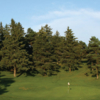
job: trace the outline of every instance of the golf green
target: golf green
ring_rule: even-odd
[[[27,77],[24,75],[23,74],[19,77],[14,78],[12,74],[10,72],[6,72],[6,71],[1,72],[0,85],[0,100],[100,100],[100,79],[97,80],[96,77],[86,76],[85,77],[84,73],[86,69],[84,68],[80,68],[79,70],[70,72],[67,72],[63,70],[61,70],[61,72],[57,74],[57,76],[44,77],[40,75],[32,76],[27,76]],[[68,82],[70,82],[69,91],[68,88]]]

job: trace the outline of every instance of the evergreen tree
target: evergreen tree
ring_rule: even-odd
[[[22,70],[26,71],[32,66],[28,66],[28,64],[32,64],[32,62],[29,62],[29,57],[27,56],[29,56],[26,51],[26,50],[23,49],[25,45],[25,43],[24,45],[22,40],[21,40],[24,33],[23,29],[20,24],[19,22],[17,25],[13,19],[11,19],[11,24],[10,26],[11,30],[11,34],[10,38],[9,35],[5,35],[5,40],[3,42],[4,46],[1,50],[0,54],[2,54],[2,58],[3,57],[0,63],[0,65],[5,66],[6,69],[9,68],[13,67],[14,69],[14,77],[16,77],[16,70],[17,68],[19,72]]]
[[[27,42],[26,45],[27,51],[30,51],[27,53],[31,54],[34,52],[32,50],[34,42],[36,38],[37,33],[30,28],[28,28],[27,32],[27,36],[26,34],[25,38]]]
[[[88,47],[85,43],[86,42],[80,41],[79,40],[79,44],[81,47],[81,63],[84,64],[82,63],[87,63],[87,59],[86,58]]]
[[[58,56],[59,56],[58,52],[60,52],[58,50],[60,41],[59,32],[57,30],[56,33],[53,37],[52,35],[52,43],[51,43],[54,48],[54,54],[56,58],[57,62],[58,65],[59,60],[58,62],[59,58]]]
[[[5,47],[4,46],[3,41],[5,40],[5,36],[8,38],[10,36],[9,33],[10,35],[9,30],[11,29],[9,29],[7,24],[6,24],[4,29],[1,22],[0,27],[1,25],[0,29],[1,33],[0,31],[1,35],[1,40],[0,45],[1,43],[0,47],[1,45],[0,50],[1,51],[1,48]],[[3,57],[1,52],[0,56],[0,62]],[[5,67],[0,65],[0,66],[4,71]],[[8,36],[6,36],[6,35],[7,35]]]
[[[5,29],[2,25],[2,21],[0,24],[0,49],[1,49],[3,45],[2,41],[5,39],[4,36],[5,35],[6,35],[4,31],[5,30],[9,31],[7,30],[8,28],[7,27],[7,23],[5,27]]]
[[[78,67],[83,67],[81,66],[82,56],[82,52],[84,51],[81,51],[82,45],[80,45],[78,41],[75,41],[75,43],[73,47],[74,55],[74,61],[75,65],[74,63],[74,69],[78,69]]]
[[[2,25],[2,21],[0,24],[0,51],[3,46],[2,39],[3,41],[3,31],[4,29]],[[1,56],[0,59],[1,61]]]
[[[42,27],[37,34],[38,34],[35,41],[33,45],[33,51],[34,59],[33,57],[35,64],[36,70],[39,70],[37,71],[43,75],[49,74],[48,75],[52,74],[52,70],[55,70],[57,67],[56,60],[55,62],[55,57],[53,55],[53,48],[51,44],[49,42],[47,37],[47,33],[45,31],[43,27]]]
[[[78,44],[76,40],[74,40],[78,38],[74,38],[73,34],[71,30],[71,28],[70,30],[68,26],[67,31],[65,31],[65,36],[66,34],[64,45],[63,49],[64,47],[63,51],[64,49],[62,57],[61,62],[62,63],[64,67],[62,67],[66,70],[70,69],[69,70],[71,73],[71,69],[74,70],[75,70],[76,66],[76,62],[80,61],[77,59],[80,58],[80,51],[78,51]]]
[[[63,67],[63,64],[61,61],[63,59],[63,56],[62,55],[64,54],[64,49],[65,49],[65,37],[61,36],[60,39],[58,43],[59,43],[59,46],[57,47],[57,51],[55,51],[57,55],[58,58],[57,58],[57,63],[58,63],[58,65],[60,65],[61,68]],[[57,52],[58,51],[58,52]]]
[[[80,54],[82,54],[82,58],[85,58],[86,54],[86,52],[87,46],[85,42],[81,41],[79,41],[79,43],[82,47],[81,48],[82,53]]]
[[[46,33],[46,35],[50,44],[51,40],[50,40],[52,36],[53,31],[52,33],[51,29],[52,30],[50,27],[50,25],[49,27],[47,23],[43,28],[44,28],[44,30]]]
[[[3,30],[2,22],[0,22],[0,42],[1,43],[2,40]],[[0,44],[0,48],[1,48],[1,44]]]
[[[28,28],[27,31],[27,35],[24,37],[26,37],[29,44],[32,45],[34,42],[35,38],[37,34],[37,33],[30,28]]]
[[[52,42],[51,43],[54,49],[54,54],[56,58],[57,64],[61,66],[60,64],[60,60],[63,52],[62,48],[62,44],[63,40],[62,42],[63,39],[58,35],[60,34],[57,30],[54,36],[52,36]]]
[[[30,28],[28,28],[27,31],[27,35],[25,37],[25,43],[24,41],[25,45],[26,43],[25,48],[28,53],[28,54],[32,56],[30,59],[30,61],[32,61],[33,62],[33,66],[34,66],[34,59],[33,61],[34,56],[33,58],[34,54],[33,50],[34,46],[33,47],[36,37],[38,34]],[[33,67],[34,68],[29,70],[32,72],[35,72],[37,70]]]
[[[2,21],[0,24],[0,51],[3,46],[2,39],[3,41],[3,33],[4,29],[2,25]],[[0,54],[0,62],[2,58],[2,57]],[[1,66],[0,64],[0,68],[1,70]],[[1,71],[0,73],[1,75]]]
[[[88,48],[89,54],[86,56],[88,60],[88,63],[87,63],[89,70],[90,68],[90,72],[92,75],[96,75],[96,76],[98,80],[100,69],[100,54],[99,56],[100,52],[100,41],[95,37],[91,37],[90,41],[91,40],[90,42],[89,40],[89,44]]]

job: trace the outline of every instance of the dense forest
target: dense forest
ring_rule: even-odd
[[[91,37],[89,42],[88,46],[84,43],[86,42],[76,40],[75,36],[73,35],[72,30],[67,27],[67,29],[65,32],[65,37],[58,35],[60,34],[57,30],[55,34],[56,35],[52,35],[52,30],[47,24],[38,31],[40,32],[36,32],[34,31],[30,28],[27,29],[27,35],[24,31],[24,29],[20,23],[21,22],[15,23],[14,19],[11,19],[11,24],[9,25],[6,24],[4,28],[1,21],[0,26],[0,69],[1,73],[3,71],[13,71],[14,75],[14,77],[16,77],[16,73],[26,73],[37,74],[39,73],[44,76],[48,76],[53,75],[54,72],[58,73],[60,69],[71,72],[72,71],[78,70],[78,68],[80,68],[82,63],[82,59],[85,58],[87,63],[88,69],[90,69],[90,71],[85,73],[87,76],[89,73],[96,76],[97,78],[98,79],[100,71],[100,42],[95,36]]]

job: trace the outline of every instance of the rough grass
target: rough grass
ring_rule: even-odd
[[[1,73],[1,76],[0,81],[1,79],[0,86],[1,86],[0,93],[0,100],[100,100],[100,77],[97,81],[96,77],[86,76],[84,74],[87,69],[85,64],[82,69],[81,67],[79,70],[73,71],[71,73],[61,70],[61,72],[56,76],[47,77],[43,77],[39,75],[38,75],[34,77],[30,76],[24,77],[26,76],[22,75],[19,77],[14,78],[13,76],[14,75],[9,72],[4,71],[4,72]],[[68,87],[67,83],[70,82],[69,93],[68,91]]]

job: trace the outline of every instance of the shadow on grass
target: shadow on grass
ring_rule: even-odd
[[[16,70],[16,75],[17,73],[16,77],[19,77],[24,74],[26,77],[29,76],[34,76],[32,77],[37,76],[35,74],[39,72],[35,72],[37,71],[33,69],[33,70],[30,69],[26,71],[22,70],[18,72],[18,70]],[[10,74],[14,74],[14,70],[12,70],[14,69],[10,70]]]
[[[4,75],[0,75],[0,78],[6,76]]]
[[[50,77],[54,75],[58,75],[56,74],[60,72],[60,70],[59,69],[53,70],[51,70],[51,71],[48,76],[46,72],[40,73],[38,70],[34,69],[33,71],[29,70],[26,72],[26,77],[29,76],[36,76],[36,74],[41,74],[42,76],[46,76]],[[55,72],[57,73],[54,73]],[[22,72],[22,74],[23,74],[23,73]]]
[[[96,77],[96,74],[93,74],[92,77]]]
[[[83,75],[89,76],[89,74],[87,72]]]
[[[42,74],[37,70],[35,68],[33,69],[34,70],[30,69],[26,71],[22,71],[22,70],[19,72],[16,73],[19,74],[15,77],[20,77],[21,75],[25,75],[25,77],[29,76],[33,76],[34,77],[38,74],[40,74],[43,76],[47,75],[47,73],[44,73]],[[57,74],[61,72],[60,69],[61,68],[58,68],[54,70],[52,68],[50,75],[49,73],[48,77],[57,75]],[[11,74],[15,73],[12,71],[14,70],[10,71]],[[52,73],[55,72],[57,73]]]
[[[6,91],[8,90],[6,88],[12,84],[14,82],[16,82],[12,79],[14,78],[1,78],[6,75],[1,75],[0,73],[0,95],[4,94],[5,93],[10,91]]]
[[[29,71],[22,71],[18,73],[20,74],[16,77],[19,77],[23,74],[27,76],[25,77],[30,76],[34,76],[32,77],[37,76],[34,74],[38,73],[36,71],[32,71],[28,70]]]

